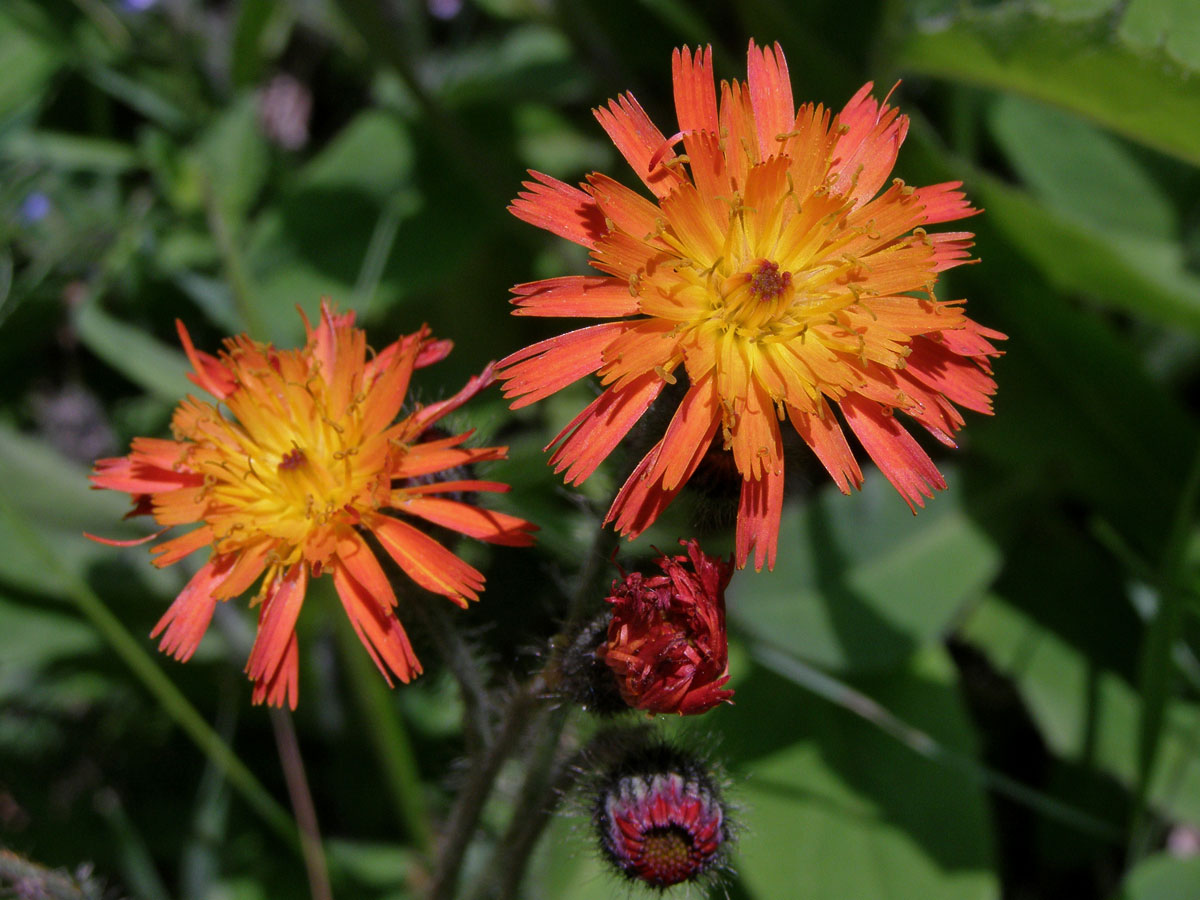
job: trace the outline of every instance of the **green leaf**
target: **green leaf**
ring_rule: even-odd
[[[0,9],[0,57],[4,62],[4,77],[0,79],[0,122],[6,122],[24,108],[33,106],[39,101],[41,92],[61,61],[61,50],[46,39],[23,27],[12,10]]]
[[[137,154],[127,144],[107,139],[49,132],[18,133],[0,145],[0,157],[16,162],[41,165],[54,168],[117,174],[128,172],[139,165]]]
[[[252,92],[245,92],[213,121],[200,141],[197,150],[202,167],[210,186],[225,212],[240,220],[255,200],[266,178],[269,162],[268,148],[259,127],[256,95]]]
[[[990,110],[989,123],[993,134],[1021,179],[1052,209],[1099,230],[1121,235],[1168,241],[1177,239],[1179,225],[1174,209],[1155,180],[1119,140],[1075,115],[1012,95],[1000,96]]]
[[[987,804],[982,788],[962,774],[922,758],[846,710],[826,705],[784,680],[760,671],[738,690],[735,706],[720,711],[727,736],[723,750],[732,756],[740,788],[733,797],[742,805],[746,836],[734,861],[743,883],[755,898],[803,897],[812,898],[887,897],[891,900],[943,900],[999,897],[999,888],[993,865]],[[941,743],[970,754],[974,736],[956,691],[954,667],[943,650],[934,646],[915,656],[904,670],[858,681],[856,686],[897,715],[934,735]]]
[[[1200,893],[1200,856],[1176,858],[1163,854],[1142,861],[1128,873],[1117,900],[1194,900]]]
[[[78,308],[74,324],[81,341],[94,353],[130,380],[154,396],[172,404],[197,389],[184,375],[191,368],[183,353],[160,342],[142,330],[125,324],[109,316],[93,299]]]
[[[896,32],[893,60],[903,70],[1019,93],[1070,109],[1136,141],[1193,162],[1200,162],[1200,92],[1195,89],[1200,69],[1200,33],[1193,5],[1186,0],[1139,0],[1126,4],[1112,0],[1044,0],[1038,3],[941,0],[907,0],[905,22]]]
[[[780,555],[774,572],[769,575],[742,570],[735,578],[728,592],[729,618],[747,633],[790,648],[798,657],[829,669],[870,669],[894,666],[918,647],[937,640],[958,609],[986,588],[999,568],[1000,551],[965,511],[963,489],[955,471],[947,471],[948,490],[941,492],[915,517],[879,472],[870,471],[861,495],[846,497],[830,486],[823,489],[812,502],[785,510],[779,541]]]
[[[260,47],[261,40],[272,13],[278,7],[267,0],[242,0],[238,8],[232,44],[232,81],[238,87],[253,85],[262,70],[262,53]]]
[[[974,612],[963,628],[963,636],[982,650],[997,669],[1012,678],[1042,735],[1054,752],[1069,760],[1089,764],[1132,787],[1138,776],[1139,721],[1141,702],[1137,692],[1126,678],[1104,665],[1095,648],[1080,647],[999,597],[991,597]],[[1200,706],[1176,700],[1167,702],[1158,762],[1147,793],[1151,802],[1166,813],[1200,823],[1200,759],[1194,753],[1195,734],[1200,734]],[[1102,612],[1105,607],[1090,598],[1085,604]]]

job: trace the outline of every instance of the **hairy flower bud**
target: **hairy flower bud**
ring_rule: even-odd
[[[604,856],[629,878],[660,889],[697,878],[722,866],[732,833],[716,781],[702,762],[663,743],[653,743],[636,747],[610,768],[594,804],[593,821]]]
[[[695,540],[681,541],[688,554],[655,560],[663,574],[648,577],[635,571],[614,582],[608,601],[613,606],[607,641],[596,653],[615,674],[622,697],[633,708],[660,713],[698,714],[728,700],[734,692],[722,687],[729,679],[724,597],[734,564],[706,555]]]

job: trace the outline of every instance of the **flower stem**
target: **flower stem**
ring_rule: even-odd
[[[540,702],[544,683],[541,676],[536,676],[511,697],[495,739],[470,769],[466,780],[461,786],[441,840],[434,873],[427,896],[429,900],[451,900],[456,891],[463,857],[476,829],[479,817],[494,785],[496,776],[502,764],[516,749],[527,732],[538,718],[534,713]]]
[[[299,744],[290,712],[281,708],[269,708],[269,714],[285,780],[300,834],[301,848],[313,900],[332,900],[332,892],[313,799],[309,788]]]

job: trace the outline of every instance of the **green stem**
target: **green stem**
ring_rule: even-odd
[[[271,829],[292,848],[299,850],[299,836],[291,818],[167,676],[143,647],[118,620],[86,582],[64,568],[52,549],[36,531],[4,491],[0,487],[0,511],[9,521],[14,535],[24,543],[31,557],[48,572],[57,573],[63,591],[175,723],[180,726],[200,750]]]
[[[379,672],[375,669],[353,630],[348,619],[339,615],[337,629],[343,660],[359,709],[383,772],[384,778],[402,825],[415,846],[426,854],[432,846],[432,832],[428,811],[423,799],[423,786],[410,739],[394,705],[394,698]]]

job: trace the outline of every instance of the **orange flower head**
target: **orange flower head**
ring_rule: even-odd
[[[621,696],[630,707],[654,713],[700,714],[730,699],[734,691],[723,688],[729,677],[724,593],[733,572],[733,564],[705,554],[695,540],[681,541],[688,555],[661,556],[655,561],[663,574],[647,577],[639,572],[628,573],[613,583],[608,600],[613,609],[606,642],[596,651],[616,677]]]
[[[755,567],[774,566],[784,480],[781,422],[789,422],[846,494],[863,476],[845,437],[843,421],[913,510],[945,484],[936,467],[893,413],[903,412],[948,446],[963,420],[958,407],[990,413],[992,339],[1004,337],[966,318],[961,301],[939,302],[932,293],[940,271],[969,261],[970,232],[928,233],[927,226],[975,215],[955,181],[916,189],[889,177],[909,122],[865,85],[838,114],[812,103],[795,110],[783,52],[749,43],[747,82],[714,83],[711,51],[675,50],[672,67],[679,133],[665,138],[629,93],[595,112],[600,123],[653,196],[653,201],[596,172],[577,189],[536,171],[510,208],[516,217],[589,248],[599,276],[555,278],[514,287],[518,315],[610,319],[532,345],[500,361],[499,374],[514,408],[535,402],[589,374],[598,373],[605,390],[554,439],[551,463],[573,484],[588,477],[668,386],[686,376],[686,390],[664,433],[620,490],[606,519],[631,538],[646,529],[684,486],[714,442],[730,453],[741,477],[735,561],[744,567],[753,550]]]
[[[436,473],[474,462],[504,458],[506,447],[465,448],[470,433],[430,438],[430,427],[492,381],[491,367],[449,399],[418,408],[398,420],[413,370],[445,358],[451,343],[432,340],[426,328],[398,340],[368,360],[365,332],[354,327],[354,313],[339,314],[324,301],[316,328],[305,318],[307,340],[304,348],[281,351],[243,336],[228,339],[218,357],[196,350],[182,323],[177,323],[182,344],[195,370],[190,379],[216,399],[215,403],[189,396],[176,408],[172,423],[174,439],[135,438],[129,455],[96,462],[93,487],[129,492],[135,503],[131,515],[150,514],[164,529],[191,524],[199,526],[153,548],[155,566],[167,566],[203,548],[210,554],[150,634],[162,636],[161,649],[182,661],[191,657],[209,624],[217,601],[239,596],[262,578],[251,605],[259,607],[258,632],[245,670],[255,685],[253,701],[295,707],[298,693],[296,624],[309,578],[329,572],[351,623],[390,685],[392,675],[406,683],[422,670],[395,612],[396,596],[363,532],[368,531],[414,582],[465,607],[483,586],[484,577],[420,529],[388,509],[497,544],[529,545],[535,526],[513,516],[477,508],[451,496],[459,492],[507,491],[506,484],[475,480],[435,480]]]

